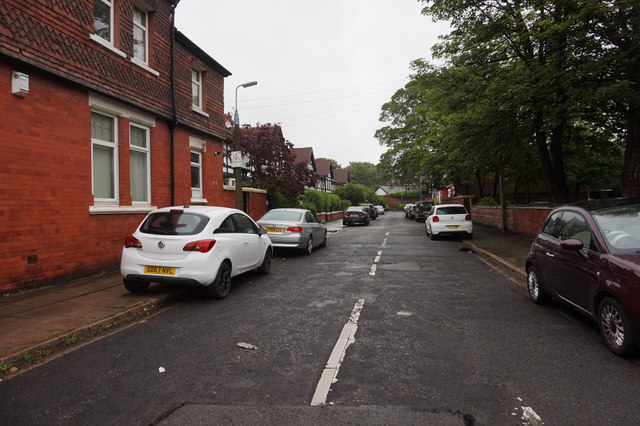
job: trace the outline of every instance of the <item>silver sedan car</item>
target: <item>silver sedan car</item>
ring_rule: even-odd
[[[265,228],[274,247],[293,248],[302,250],[307,254],[311,254],[314,248],[319,246],[326,247],[327,239],[327,228],[323,225],[324,221],[319,221],[313,212],[305,209],[283,208],[269,210],[262,218],[260,218],[257,222],[261,227]]]

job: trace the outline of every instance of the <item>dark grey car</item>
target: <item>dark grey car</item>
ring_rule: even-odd
[[[356,223],[360,223],[364,225],[369,225],[370,219],[370,215],[369,208],[365,206],[350,206],[343,214],[343,225],[348,225]]]

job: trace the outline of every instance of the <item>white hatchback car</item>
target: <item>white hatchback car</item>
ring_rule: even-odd
[[[126,237],[121,258],[121,269],[124,285],[130,292],[141,292],[146,290],[151,282],[169,282],[206,287],[207,296],[213,298],[225,298],[229,292],[232,277],[256,268],[263,274],[269,273],[272,259],[272,244],[264,229],[259,227],[249,216],[239,210],[222,207],[200,206],[182,206],[161,208],[150,212],[133,234]]]
[[[425,221],[425,234],[434,240],[442,236],[462,236],[469,239],[473,238],[473,226],[470,214],[462,204],[444,204],[433,206],[429,215]]]

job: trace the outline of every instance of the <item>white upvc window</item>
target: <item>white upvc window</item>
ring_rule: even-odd
[[[117,119],[113,116],[92,111],[91,116],[92,169],[92,191],[95,204],[110,205],[118,205],[118,181],[117,148]]]
[[[94,30],[95,34],[109,43],[113,44],[114,13],[113,0],[93,0],[93,10]]]
[[[133,57],[144,63],[148,63],[148,14],[138,7],[134,6],[133,13]]]
[[[195,150],[190,150],[191,162],[191,181],[192,199],[199,200],[203,198],[202,185],[202,152]]]
[[[202,72],[192,68],[192,103],[195,108],[202,109]]]
[[[132,205],[141,204],[150,204],[150,194],[151,188],[150,183],[150,147],[149,128],[131,123],[130,128],[130,181]]]

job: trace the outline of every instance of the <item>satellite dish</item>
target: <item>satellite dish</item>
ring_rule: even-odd
[[[232,123],[228,120],[226,120],[225,123],[226,128],[230,128],[232,127]]]

